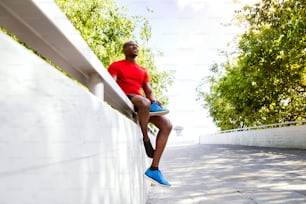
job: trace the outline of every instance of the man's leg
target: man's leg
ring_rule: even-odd
[[[159,165],[160,159],[165,148],[168,140],[168,138],[172,129],[172,125],[169,119],[163,116],[153,116],[150,118],[150,122],[156,126],[159,130],[159,131],[156,138],[156,144],[155,151],[151,167],[158,167]]]
[[[166,117],[162,116],[154,116],[150,118],[150,122],[152,123],[159,128],[159,131],[156,138],[156,147],[151,167],[146,170],[145,175],[148,179],[159,184],[160,185],[167,187],[171,186],[169,182],[165,179],[164,178],[161,172],[158,168],[160,160],[167,143],[168,138],[172,129],[172,125],[171,123]]]
[[[137,113],[138,119],[143,136],[143,138],[146,142],[149,138],[148,133],[148,124],[150,117],[149,113],[150,111],[150,107],[151,103],[150,102],[147,98],[137,95],[135,95],[130,99],[131,101],[134,105],[137,111]]]
[[[137,111],[137,114],[139,123],[143,136],[143,140],[146,153],[148,157],[153,158],[154,154],[154,148],[153,148],[148,135],[148,124],[150,116],[149,114],[150,110],[150,105],[151,105],[150,101],[146,98],[138,95],[133,95],[135,96],[129,97],[132,102],[134,105]]]

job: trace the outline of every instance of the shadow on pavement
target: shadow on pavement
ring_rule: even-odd
[[[174,147],[168,147],[165,152],[161,162],[160,167],[165,177],[173,186],[169,189],[165,189],[158,187],[151,187],[147,204],[178,204],[182,203],[187,204],[192,203],[229,203],[234,204],[247,203],[292,203],[297,204],[306,202],[306,150],[282,149],[266,148],[242,146],[224,145],[207,145],[197,144]]]

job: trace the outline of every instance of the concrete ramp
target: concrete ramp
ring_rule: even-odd
[[[191,145],[172,147],[168,147],[165,152],[160,167],[165,177],[172,184],[172,188],[166,189],[156,186],[150,188],[149,198],[146,204],[227,204],[250,204],[254,203],[269,204],[282,204],[287,203],[302,204],[306,203],[306,150],[265,148],[228,145],[211,145],[197,144]]]

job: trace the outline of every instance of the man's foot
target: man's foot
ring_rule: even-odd
[[[145,178],[146,178],[154,183],[155,183],[164,187],[169,187],[171,186],[169,182],[164,179],[162,174],[160,170],[151,170],[149,167],[144,174]]]
[[[150,109],[150,116],[159,116],[164,115],[170,112],[169,111],[169,110],[162,108],[157,101],[155,101],[151,104]]]
[[[154,148],[153,148],[151,143],[149,138],[148,141],[143,140],[144,145],[146,153],[148,157],[153,158],[154,154]]]

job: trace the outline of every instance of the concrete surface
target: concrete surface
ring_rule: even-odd
[[[262,148],[258,147],[225,145],[212,145],[196,144],[191,145],[172,147],[167,147],[161,162],[160,167],[165,177],[173,186],[167,189],[156,186],[150,188],[149,197],[146,204],[223,204],[227,203],[232,204],[282,204],[286,203],[299,204],[306,203],[306,150],[288,149]]]

